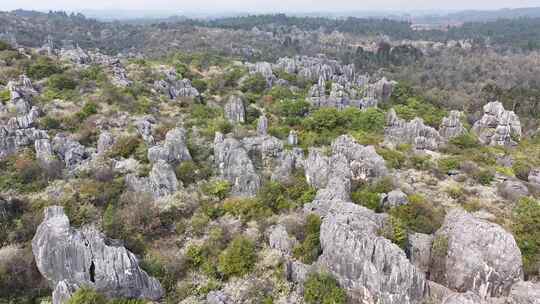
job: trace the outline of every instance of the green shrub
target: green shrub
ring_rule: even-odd
[[[260,200],[256,199],[246,199],[232,198],[224,201],[223,206],[224,211],[228,214],[230,214],[240,219],[245,222],[248,222],[252,220],[261,220],[272,215],[272,210],[262,204]]]
[[[420,155],[414,154],[410,159],[410,160],[412,167],[418,170],[426,170],[431,169],[433,165],[431,161],[431,156],[427,155]]]
[[[244,80],[241,86],[241,90],[244,92],[249,92],[257,94],[262,94],[265,90],[267,85],[266,80],[262,74],[258,73],[248,76],[248,78]]]
[[[227,277],[234,276],[243,276],[250,273],[253,269],[257,258],[255,244],[250,240],[242,236],[239,236],[234,238],[225,250],[221,253],[219,257],[218,270]]]
[[[56,118],[50,116],[46,116],[40,120],[39,123],[40,127],[44,129],[49,130],[59,129],[61,126],[61,121]]]
[[[304,238],[300,244],[296,246],[293,250],[294,257],[300,260],[304,263],[308,264],[312,264],[318,258],[321,253],[320,238],[320,227],[322,222],[319,216],[314,214],[310,214],[307,218],[305,227]]]
[[[264,206],[270,209],[275,213],[277,213],[283,210],[288,209],[292,207],[292,203],[287,196],[286,189],[283,185],[279,183],[274,181],[269,182],[265,183],[258,193],[257,198],[261,203]]]
[[[404,154],[398,151],[384,148],[377,148],[377,153],[385,160],[387,165],[392,168],[398,169],[402,168],[405,164],[406,162],[406,158]]]
[[[0,91],[0,102],[4,103],[10,100],[11,96],[10,91],[8,90],[4,90]]]
[[[206,91],[208,86],[207,82],[203,80],[199,79],[194,79],[192,82],[192,86],[198,90],[200,94]]]
[[[294,96],[293,92],[287,87],[281,86],[276,86],[272,87],[267,94],[267,95],[271,96],[274,100],[283,100],[293,98]]]
[[[531,170],[532,169],[530,165],[526,162],[522,160],[516,160],[512,165],[512,169],[516,177],[517,177],[522,180],[527,181],[528,181],[528,177]]]
[[[448,252],[448,245],[449,247],[448,239],[445,235],[439,235],[434,238],[432,246],[432,254],[434,257],[441,258],[445,258]]]
[[[63,70],[58,63],[54,62],[48,58],[40,57],[36,62],[31,64],[28,68],[26,73],[30,78],[35,79],[42,79],[51,76],[55,74],[59,74],[63,72]]]
[[[408,234],[406,226],[401,219],[394,216],[390,216],[390,229],[388,234],[384,235],[384,237],[390,240],[401,248],[405,249],[408,239]]]
[[[278,103],[277,107],[276,114],[284,120],[285,124],[290,125],[288,126],[296,125],[300,124],[302,119],[309,113],[310,108],[310,104],[304,100],[293,100],[287,99]]]
[[[324,274],[312,273],[308,277],[304,285],[304,299],[307,304],[346,304],[346,291],[340,287],[336,279],[329,274],[323,273]]]
[[[182,161],[175,169],[176,177],[185,185],[192,184],[200,180],[204,180],[208,178],[212,173],[210,168],[205,166],[201,166],[197,165],[194,161]]]
[[[210,182],[205,184],[202,189],[205,194],[218,197],[221,200],[225,198],[229,193],[231,189],[231,186],[229,182],[224,180],[218,180],[216,181]]]
[[[522,197],[513,211],[513,232],[523,257],[523,261],[524,271],[527,276],[534,276],[539,274],[540,266],[540,203],[534,199]]]
[[[465,133],[465,134],[452,138],[450,141],[451,144],[461,149],[471,149],[478,148],[480,145],[477,138],[474,134],[470,133]]]
[[[422,197],[418,195],[409,195],[409,204],[396,207],[390,210],[390,214],[401,221],[404,224],[408,231],[418,232],[419,233],[430,234],[436,231],[442,224],[444,217],[443,211],[432,206]]]
[[[456,158],[442,158],[438,160],[437,165],[439,169],[440,170],[445,173],[447,173],[453,170],[458,170],[460,166],[460,160]]]
[[[493,182],[494,178],[495,178],[493,173],[491,170],[483,169],[476,172],[473,175],[473,176],[475,180],[479,183],[483,185],[488,186]]]
[[[97,114],[98,112],[98,107],[96,103],[92,102],[87,102],[80,111],[75,114],[80,121],[84,121],[85,120],[92,115]]]
[[[367,208],[377,212],[381,212],[380,197],[380,193],[373,192],[369,189],[358,189],[351,194],[351,198],[354,203],[361,205]]]
[[[72,76],[69,76],[65,74],[57,74],[50,76],[47,82],[48,86],[52,88],[60,91],[69,90],[73,90],[77,87],[77,83],[73,78]]]
[[[133,154],[134,154],[140,144],[144,144],[141,139],[137,136],[129,136],[125,137],[121,137],[113,146],[109,152],[109,157],[113,158],[118,157],[129,158]]]
[[[0,51],[12,50],[12,48],[10,44],[6,42],[2,41],[0,41]]]
[[[107,300],[105,296],[88,287],[82,287],[75,292],[67,302],[67,304],[107,304]]]

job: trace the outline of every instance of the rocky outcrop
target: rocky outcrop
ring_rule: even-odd
[[[182,128],[175,128],[167,132],[166,137],[163,143],[155,146],[148,149],[148,158],[150,162],[154,163],[160,160],[164,161],[171,164],[177,164],[183,161],[190,160],[192,159],[187,146],[186,130]]]
[[[516,179],[510,179],[501,183],[498,187],[498,191],[501,196],[511,201],[516,202],[521,198],[529,195],[529,191],[526,185],[522,182]]]
[[[13,129],[7,126],[0,126],[0,159],[14,154],[22,148],[34,145],[35,141],[42,139],[46,139],[49,137],[45,131],[34,128],[20,129]]]
[[[245,123],[245,108],[242,99],[239,95],[231,95],[228,100],[228,101],[225,105],[224,110],[226,119],[230,122],[234,124],[239,123]]]
[[[139,177],[134,174],[128,174],[125,178],[127,188],[131,191],[151,194],[156,200],[162,197],[170,195],[176,192],[180,186],[173,169],[168,163],[163,160],[158,160],[153,166],[148,177]]]
[[[259,119],[257,125],[257,134],[260,136],[266,136],[268,131],[268,120],[266,116],[264,115],[262,115]]]
[[[294,146],[298,145],[298,134],[295,130],[291,130],[289,133],[287,140],[288,144],[292,146]]]
[[[74,48],[68,48],[66,49],[62,48],[59,55],[62,60],[70,61],[76,64],[83,65],[92,63],[91,62],[91,58],[88,53],[79,47],[78,46]]]
[[[214,160],[220,177],[230,182],[232,187],[232,194],[238,196],[253,196],[257,193],[261,183],[260,178],[257,174],[254,166],[246,150],[239,141],[233,138],[224,138],[221,133],[216,133],[214,144]]]
[[[520,139],[522,134],[521,125],[519,118],[513,111],[506,111],[501,102],[490,102],[483,107],[484,113],[483,117],[475,123],[472,129],[477,135],[481,144],[494,146],[515,146]]]
[[[277,225],[269,228],[268,239],[270,248],[275,249],[281,252],[282,254],[290,256],[294,248],[299,242],[294,238],[289,236],[284,226],[282,225]]]
[[[385,221],[385,216],[377,214],[370,210],[352,203],[340,202],[334,202],[326,212],[321,226],[320,239],[323,254],[319,258],[317,264],[330,271],[338,280],[342,286],[348,290],[348,294],[358,303],[419,303],[423,298],[426,291],[426,282],[423,274],[410,263],[402,250],[390,241],[378,235],[378,231],[382,229]]]
[[[443,300],[442,304],[480,304],[484,303],[480,297],[477,294],[470,292],[466,293],[454,293],[450,295]]]
[[[113,146],[115,142],[115,140],[113,136],[110,132],[106,131],[104,131],[100,133],[97,144],[97,153],[102,155],[109,151]]]
[[[135,121],[135,125],[139,134],[147,144],[152,145],[153,145],[155,141],[153,136],[152,133],[153,128],[156,123],[156,121],[154,117],[147,115],[149,116],[144,116],[139,118]]]
[[[16,110],[18,114],[23,115],[27,114],[31,109],[31,98],[38,93],[33,86],[31,80],[24,74],[19,77],[18,81],[12,81],[8,82],[7,87],[10,93],[10,103]]]
[[[540,283],[526,282],[521,281],[513,285],[510,292],[507,302],[507,304],[540,304]]]
[[[54,206],[45,209],[44,220],[39,226],[32,241],[32,249],[38,269],[47,280],[54,291],[53,304],[63,304],[76,287],[89,286],[110,297],[142,298],[153,300],[159,300],[165,293],[157,280],[151,277],[139,267],[137,258],[124,247],[107,245],[102,235],[94,227],[86,227],[80,230],[70,227],[70,223],[62,207]]]
[[[431,279],[459,292],[471,291],[477,293],[481,298],[507,296],[512,285],[523,277],[521,253],[512,235],[496,224],[477,218],[461,209],[453,209],[446,216],[443,226],[436,232],[432,254]]]
[[[53,139],[52,144],[53,150],[64,163],[66,168],[73,169],[83,162],[86,159],[90,158],[90,154],[85,147],[78,142],[70,138],[64,134],[57,134]]]
[[[438,131],[431,127],[425,125],[421,118],[416,118],[409,122],[399,118],[393,108],[387,113],[387,121],[385,129],[384,141],[386,145],[395,146],[402,144],[410,144],[417,150],[430,150],[434,151],[438,149],[442,141],[442,139]]]
[[[261,75],[265,78],[267,85],[268,88],[272,87],[273,85],[277,80],[277,78],[273,75],[272,66],[270,63],[266,62],[258,62],[254,64],[248,64],[248,69],[250,74],[257,74],[257,73]]]
[[[399,190],[394,190],[388,193],[383,195],[381,198],[381,203],[382,207],[388,209],[408,204],[408,197],[405,193],[398,189]]]
[[[358,144],[352,136],[348,135],[342,135],[333,141],[331,146],[333,155],[340,154],[345,156],[349,165],[351,171],[352,179],[356,181],[368,181],[372,179],[383,177],[388,174],[384,159],[379,155],[378,155],[373,146],[365,146]]]
[[[466,130],[461,121],[462,117],[463,117],[463,113],[459,111],[451,111],[447,117],[444,117],[440,127],[439,132],[443,139],[447,141],[451,139],[462,135],[466,133]]]
[[[172,69],[165,71],[165,79],[159,80],[154,83],[154,89],[159,92],[166,95],[171,99],[175,99],[178,97],[192,97],[194,98],[200,96],[200,94],[197,89],[193,87],[191,81],[188,79],[180,79],[175,70]]]
[[[408,236],[407,252],[411,263],[424,273],[428,273],[430,265],[431,259],[431,250],[433,242],[433,236],[419,233],[413,233]]]
[[[34,146],[36,154],[36,158],[39,162],[42,167],[45,168],[52,168],[53,165],[56,160],[51,142],[49,139],[39,139],[34,142]]]

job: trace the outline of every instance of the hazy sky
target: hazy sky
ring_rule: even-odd
[[[90,0],[0,0],[0,10],[10,10],[19,8],[43,10],[54,9],[72,10],[89,9],[114,9],[137,10],[206,11],[300,11],[306,12],[321,11],[340,11],[363,10],[367,11],[380,10],[426,10],[439,9],[443,10],[462,9],[490,9],[540,6],[540,0],[414,0],[281,0]]]

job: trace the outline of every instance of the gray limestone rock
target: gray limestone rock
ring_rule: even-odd
[[[462,117],[463,117],[463,113],[459,111],[451,111],[448,117],[444,117],[439,130],[440,135],[447,141],[451,139],[459,136],[465,134],[466,130],[461,121]]]
[[[158,300],[165,294],[157,280],[149,276],[138,265],[138,260],[133,254],[123,247],[106,245],[103,237],[94,227],[86,227],[80,230],[70,227],[70,223],[62,207],[53,206],[45,209],[44,220],[39,226],[32,241],[32,249],[38,269],[55,291],[54,304],[62,304],[77,286],[89,286],[106,295],[112,297],[143,298],[153,300]]]
[[[295,130],[291,130],[289,133],[288,138],[288,144],[292,146],[294,146],[298,145],[298,134]]]
[[[384,138],[385,144],[395,146],[402,144],[409,144],[418,150],[430,150],[434,151],[438,149],[442,141],[442,139],[438,131],[431,127],[425,125],[422,119],[416,118],[409,122],[399,118],[393,108],[387,113],[387,121]]]
[[[264,115],[263,115],[259,118],[257,126],[257,134],[260,136],[265,136],[267,135],[268,127],[268,120],[266,116]]]
[[[431,279],[459,292],[471,291],[477,293],[482,298],[507,296],[512,285],[523,278],[521,253],[512,235],[496,224],[477,218],[461,209],[453,209],[446,216],[443,226],[436,232],[432,254]]]
[[[102,155],[109,151],[115,143],[115,139],[111,133],[107,131],[104,131],[100,133],[97,144],[97,153]]]
[[[382,206],[389,209],[391,208],[400,206],[408,204],[408,197],[405,193],[398,189],[399,190],[394,190],[386,194],[381,200]]]
[[[349,163],[352,175],[352,179],[358,181],[367,181],[376,178],[385,177],[388,173],[384,159],[379,155],[378,155],[373,146],[365,146],[358,144],[352,136],[348,135],[342,135],[332,142],[332,151],[334,155],[339,154],[344,155]]]
[[[377,235],[384,225],[385,216],[377,214],[366,208],[350,203],[341,203],[335,202],[327,211],[322,224],[320,237],[323,254],[319,258],[317,264],[328,270],[337,278],[341,285],[349,291],[349,295],[357,302],[362,303],[419,303],[424,297],[426,290],[426,282],[424,274],[411,265],[403,251],[390,241]]]
[[[298,242],[294,237],[290,237],[287,232],[283,225],[278,225],[268,228],[268,239],[270,248],[275,249],[286,255],[291,256],[294,248],[298,243]]]
[[[155,118],[151,116],[145,116],[141,117],[135,121],[135,125],[139,134],[147,144],[152,145],[155,143],[154,138],[152,134],[153,127],[156,122]]]
[[[307,182],[313,187],[317,189],[325,188],[328,182],[328,176],[330,172],[330,157],[326,156],[321,149],[311,148],[310,147],[308,156],[305,162],[305,171]]]
[[[431,259],[431,251],[433,240],[433,236],[419,233],[413,233],[408,235],[408,240],[407,249],[410,261],[415,266],[421,271],[425,273],[429,272],[430,263]]]
[[[535,185],[540,186],[540,169],[538,168],[536,168],[531,170],[528,176],[528,180],[531,184]]]
[[[53,149],[51,143],[49,139],[39,139],[34,142],[34,146],[36,154],[37,159],[44,168],[49,168],[56,159],[55,154],[54,156]]]
[[[175,99],[179,97],[190,97],[195,98],[201,96],[197,89],[193,87],[191,81],[188,79],[178,79],[179,77],[174,69],[170,69],[165,71],[165,79],[155,81],[154,85],[154,89],[159,92],[166,95],[171,99]]]
[[[173,169],[169,164],[162,160],[158,160],[153,166],[151,171],[149,175],[149,181],[155,198],[157,198],[173,194],[178,190],[179,184],[175,173]]]
[[[504,146],[514,146],[518,144],[515,142],[520,140],[522,134],[521,125],[519,118],[513,111],[506,111],[501,102],[490,102],[483,107],[484,113],[482,118],[474,124],[472,129],[478,136],[480,143],[493,146],[497,145]]]
[[[231,303],[227,295],[221,291],[212,291],[207,294],[206,300],[208,304],[227,304]]]
[[[182,128],[175,128],[167,132],[166,137],[163,143],[155,146],[148,149],[148,158],[150,162],[154,163],[159,160],[163,160],[171,164],[177,164],[183,161],[190,160],[192,159],[187,146],[186,131]]]
[[[10,155],[12,155],[19,151],[23,147],[34,145],[35,140],[44,139],[48,138],[47,132],[33,128],[25,129],[18,129],[14,130],[5,126],[0,126],[0,159]]]
[[[480,304],[484,303],[482,299],[476,294],[471,292],[466,292],[468,293],[454,293],[450,295],[443,300],[442,304]]]
[[[239,123],[245,123],[245,109],[244,104],[242,98],[238,95],[231,95],[228,100],[228,101],[225,105],[224,110],[226,119],[230,122],[234,124]]]
[[[505,181],[498,185],[498,191],[501,196],[511,201],[517,202],[520,198],[525,197],[529,195],[529,191],[526,185],[522,182],[516,179],[510,179]]]
[[[540,304],[540,283],[536,282],[526,282],[522,281],[513,285],[510,292],[509,296],[507,300],[507,304]]]
[[[66,168],[73,169],[80,164],[86,159],[90,158],[90,155],[84,146],[78,142],[70,138],[64,134],[57,134],[53,139],[52,143],[53,147],[53,150],[64,163]]]
[[[222,133],[216,133],[214,144],[214,160],[220,177],[230,182],[232,186],[232,194],[239,196],[254,196],[258,192],[261,183],[260,178],[256,172],[253,164],[246,150],[238,140],[231,138],[225,138],[224,140]]]

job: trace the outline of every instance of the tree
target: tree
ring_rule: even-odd
[[[242,236],[238,236],[232,240],[228,247],[220,254],[219,259],[218,269],[224,276],[243,276],[251,272],[255,264],[256,260],[255,244],[250,240]]]

